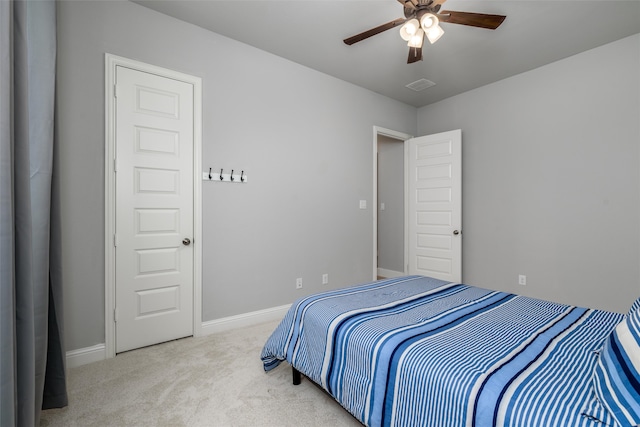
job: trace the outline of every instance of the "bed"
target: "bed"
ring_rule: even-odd
[[[640,423],[640,299],[634,303],[628,315],[566,305],[420,276],[406,276],[313,295],[296,301],[265,344],[261,356],[265,371],[270,371],[284,361],[321,387],[363,424],[369,426],[585,426],[632,426]]]

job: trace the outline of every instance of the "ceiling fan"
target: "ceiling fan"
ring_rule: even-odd
[[[422,60],[422,48],[425,36],[432,44],[440,38],[445,31],[439,26],[440,22],[465,25],[493,30],[499,27],[507,16],[498,15],[444,10],[440,13],[440,9],[445,0],[396,0],[404,6],[404,18],[399,18],[392,21],[345,39],[344,43],[348,46],[390,29],[403,24],[400,33],[402,38],[408,42],[409,50],[408,63],[413,63]]]

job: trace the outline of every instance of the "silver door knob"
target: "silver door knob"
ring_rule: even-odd
[[[459,230],[454,230],[453,233],[455,235],[459,235],[460,234]]]
[[[191,242],[189,238],[185,238],[184,240],[183,238],[183,242],[182,240],[183,245],[187,246],[190,245]]]

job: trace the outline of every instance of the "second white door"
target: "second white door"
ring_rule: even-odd
[[[409,261],[408,270],[409,274],[419,274],[445,280],[458,282],[462,281],[462,219],[461,176],[462,172],[461,157],[461,130],[457,130],[438,134],[408,139],[408,192],[409,196],[408,211],[408,251]]]
[[[116,310],[114,314],[116,323],[116,353],[187,336],[193,334],[193,200],[194,87],[188,83],[124,67],[118,66],[116,72],[116,237]]]

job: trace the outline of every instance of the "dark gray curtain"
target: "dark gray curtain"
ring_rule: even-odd
[[[67,405],[62,327],[62,298],[58,188],[54,166],[54,113],[56,46],[56,6],[54,0],[25,1],[0,1],[0,350],[0,426],[38,426],[41,408],[59,407]]]

